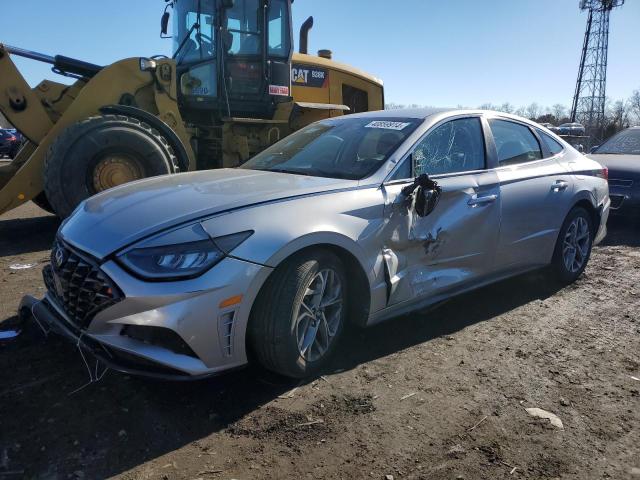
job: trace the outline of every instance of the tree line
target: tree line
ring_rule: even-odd
[[[561,124],[570,122],[570,108],[562,104],[556,104],[550,107],[545,107],[535,102],[525,106],[515,106],[508,102],[498,105],[490,103],[485,103],[479,106],[478,109],[499,111],[517,115],[541,123],[549,123],[557,126]],[[635,125],[640,125],[640,89],[637,89],[627,100],[615,100],[607,99],[605,113],[604,132],[606,138],[623,129]],[[387,103],[385,109],[422,108],[418,104],[405,105],[393,103]],[[459,104],[457,108],[469,108]]]

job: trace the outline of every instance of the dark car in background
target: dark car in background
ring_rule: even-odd
[[[22,141],[21,136],[17,131],[8,129],[0,129],[0,157],[7,156],[11,158],[15,157],[20,147]]]
[[[618,133],[599,146],[593,148],[590,157],[609,169],[609,182],[611,205],[611,213],[623,215],[640,216],[640,126],[629,128]]]

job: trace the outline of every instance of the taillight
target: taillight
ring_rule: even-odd
[[[8,140],[11,142],[14,142],[18,139],[14,136],[10,136],[9,138],[8,136]]]
[[[609,177],[609,170],[606,166],[602,168],[602,177],[606,180],[608,181]]]

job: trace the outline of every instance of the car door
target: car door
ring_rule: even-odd
[[[550,261],[561,224],[566,213],[565,204],[569,201],[573,187],[571,176],[562,167],[545,142],[541,142],[537,132],[528,125],[511,119],[497,117],[488,119],[495,147],[498,164],[496,171],[500,184],[501,210],[501,226],[496,258],[496,269],[501,270],[516,269],[546,264]]]
[[[385,197],[384,264],[388,287],[388,305],[391,306],[436,296],[482,278],[490,274],[498,236],[500,204],[498,178],[487,167],[488,156],[481,115],[450,119],[434,126],[416,145],[383,186],[383,193]],[[413,177],[428,173],[442,188],[440,199],[434,210],[426,217],[419,217],[402,189],[413,182]]]

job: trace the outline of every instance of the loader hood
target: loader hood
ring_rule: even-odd
[[[127,184],[96,195],[83,202],[60,228],[59,235],[68,243],[98,259],[103,259],[113,253],[143,238],[184,223],[201,219],[224,213],[235,212],[256,205],[290,199],[311,194],[356,187],[358,181],[305,176],[243,169],[221,169],[157,177]]]

